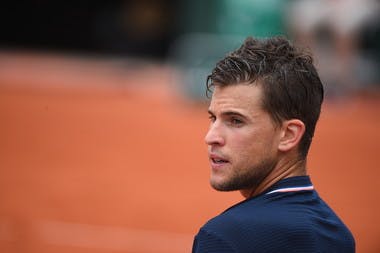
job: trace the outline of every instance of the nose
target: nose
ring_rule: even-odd
[[[217,145],[222,146],[225,144],[225,140],[222,134],[222,132],[219,125],[215,122],[213,123],[212,123],[205,137],[205,143],[208,145],[213,146]]]

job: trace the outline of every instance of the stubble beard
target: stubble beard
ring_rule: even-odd
[[[217,182],[210,181],[211,185],[215,190],[222,191],[232,191],[250,189],[253,191],[259,186],[270,173],[274,168],[276,164],[276,160],[269,158],[262,161],[258,164],[250,167],[250,168],[243,170],[239,169],[235,169],[228,179],[220,183],[215,183]]]

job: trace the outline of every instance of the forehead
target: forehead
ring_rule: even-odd
[[[223,86],[216,86],[213,93],[210,104],[210,111],[219,111],[234,110],[251,112],[258,111],[262,110],[261,104],[262,98],[262,89],[260,85],[254,84],[238,84]]]

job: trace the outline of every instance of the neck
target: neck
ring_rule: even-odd
[[[250,198],[258,195],[263,192],[277,182],[283,179],[296,176],[301,176],[306,175],[306,160],[296,160],[294,161],[288,161],[280,165],[275,167],[269,174],[258,186],[253,189],[246,189],[240,190],[241,194],[246,198]]]

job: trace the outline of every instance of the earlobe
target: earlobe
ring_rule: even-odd
[[[285,152],[297,147],[305,131],[305,126],[303,122],[297,119],[294,119],[286,121],[283,122],[282,131],[282,135],[279,144],[278,149],[283,152]]]

